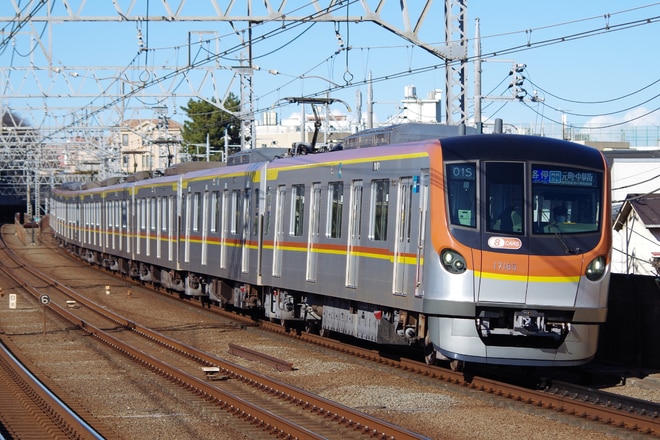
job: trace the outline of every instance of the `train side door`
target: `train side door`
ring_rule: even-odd
[[[250,189],[246,187],[243,191],[241,237],[241,269],[242,273],[249,273],[249,255],[250,233]]]
[[[220,238],[220,269],[227,269],[227,242],[229,230],[230,208],[229,199],[229,190],[225,189],[222,194],[222,213],[221,217]]]
[[[272,277],[281,277],[282,260],[282,244],[284,237],[284,218],[283,220],[284,205],[286,194],[286,188],[283,184],[277,187],[276,199],[275,214],[274,242],[273,244],[273,258]]]
[[[357,287],[358,265],[359,260],[357,248],[360,242],[361,230],[361,214],[362,200],[363,184],[362,180],[354,180],[351,185],[349,212],[349,226],[347,252],[346,277],[346,287]]]
[[[428,215],[428,209],[429,187],[430,177],[427,169],[421,175],[419,180],[412,189],[419,194],[419,211],[417,233],[415,272],[415,296],[423,296],[423,291],[422,287],[423,281],[423,258],[425,245],[426,231]]]
[[[399,180],[396,210],[397,209],[394,250],[393,293],[403,295],[408,294],[411,273],[409,264],[407,264],[410,259],[412,248],[412,207],[413,181],[411,177],[404,177]]]
[[[206,267],[208,256],[208,239],[210,207],[209,206],[209,193],[206,189],[203,194],[202,203],[202,208],[199,214],[202,218],[202,238],[201,261],[201,265]]]
[[[306,278],[307,281],[315,282],[317,274],[317,265],[318,255],[315,249],[319,236],[319,232],[321,211],[320,207],[321,203],[321,183],[313,183],[311,193],[311,198],[309,222],[308,234],[307,251]]]

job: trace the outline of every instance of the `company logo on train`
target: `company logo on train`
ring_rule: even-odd
[[[424,348],[429,362],[439,358],[462,362],[541,366],[567,366],[587,363],[596,354],[599,325],[606,319],[611,249],[610,179],[607,164],[599,150],[566,141],[540,137],[500,134],[479,135],[470,130],[438,125],[431,128],[408,124],[362,132],[344,140],[343,148],[281,149],[265,148],[242,152],[226,164],[205,162],[206,169],[186,169],[201,163],[188,163],[160,177],[142,180],[132,178],[76,188],[57,188],[52,192],[51,221],[60,243],[90,262],[215,306],[243,309],[258,316],[319,333],[336,332],[382,344],[418,345]]]

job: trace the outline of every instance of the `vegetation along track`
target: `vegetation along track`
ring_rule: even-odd
[[[481,391],[503,398],[566,415],[653,436],[660,436],[660,421],[658,417],[659,411],[653,410],[658,405],[623,396],[615,396],[609,393],[594,389],[590,389],[573,385],[570,390],[558,383],[544,390],[539,390],[516,386],[505,382],[489,379],[472,373],[458,372],[439,366],[431,366],[416,361],[389,355],[382,356],[380,351],[362,348],[310,333],[293,331],[282,325],[261,320],[258,325],[264,329],[318,345],[326,349],[345,353],[404,370],[473,390]],[[214,312],[248,324],[254,324],[253,318],[228,312],[215,307]],[[206,307],[198,301],[187,301],[187,303]]]
[[[305,439],[310,438],[365,438],[402,439],[421,438],[421,436],[397,426],[270,378],[264,376],[187,345],[126,319],[56,281],[22,261],[2,243],[2,249],[14,262],[15,266],[12,271],[17,278],[27,279],[20,282],[37,297],[48,295],[50,301],[47,307],[88,334],[125,355],[134,361],[185,389],[198,398],[216,405],[253,427],[257,426],[265,432],[278,437]],[[204,371],[213,371],[215,377],[232,380],[222,381],[222,388],[218,387],[216,382],[205,377]],[[37,290],[28,285],[44,285]]]

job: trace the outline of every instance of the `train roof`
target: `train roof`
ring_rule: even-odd
[[[478,134],[477,129],[463,125],[453,125],[422,123],[406,123],[386,126],[365,130],[346,137],[343,141],[343,149],[350,149],[361,148],[416,141],[434,139],[439,139],[456,136],[467,135],[474,135]]]
[[[378,146],[374,148],[340,150],[321,153],[286,157],[255,162],[250,161],[229,167],[217,162],[205,163],[201,169],[179,168],[179,173],[143,180],[117,182],[113,185],[102,185],[96,188],[87,187],[79,188],[60,188],[62,192],[83,190],[83,192],[94,193],[168,184],[182,179],[186,181],[216,176],[238,175],[260,171],[266,164],[272,169],[303,167],[354,161],[384,159],[393,155],[401,157],[419,154],[441,146],[444,160],[530,160],[555,163],[579,164],[597,169],[603,168],[603,156],[597,149],[579,144],[552,138],[507,134],[484,134],[475,136],[458,136]]]

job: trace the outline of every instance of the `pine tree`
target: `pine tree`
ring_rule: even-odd
[[[190,99],[185,107],[181,107],[188,119],[184,121],[182,135],[184,145],[188,145],[188,153],[192,155],[196,154],[198,150],[194,144],[206,144],[208,134],[211,151],[223,151],[225,131],[227,127],[229,137],[228,144],[233,145],[240,144],[240,121],[230,112],[237,113],[240,109],[240,101],[234,94],[230,93],[222,105],[216,104],[215,98],[210,101],[200,99],[198,100]],[[220,153],[211,155],[213,160],[220,160]],[[205,148],[200,148],[199,153],[205,152]]]

